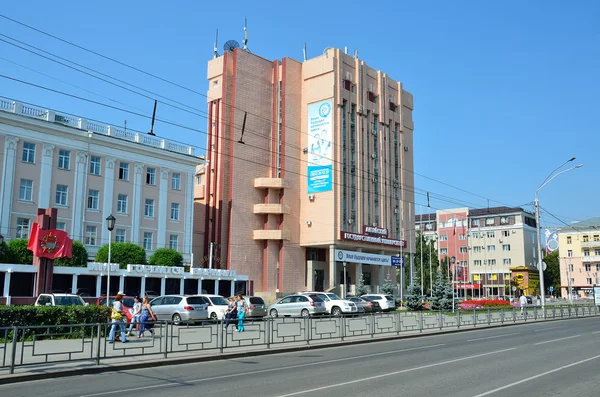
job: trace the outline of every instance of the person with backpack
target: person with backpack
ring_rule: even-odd
[[[119,327],[121,334],[121,342],[126,343],[128,342],[126,338],[125,325],[123,319],[123,308],[122,299],[125,293],[119,291],[116,296],[111,308],[111,320],[112,324],[108,340],[109,343],[113,343],[115,339],[115,335],[117,327]]]

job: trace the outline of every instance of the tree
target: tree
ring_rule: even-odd
[[[147,264],[146,255],[146,251],[141,247],[132,243],[112,243],[111,248],[111,263],[118,263],[121,268],[125,268],[127,264]],[[104,244],[98,251],[95,258],[95,262],[108,263],[108,244]]]
[[[417,284],[417,278],[415,277],[412,281],[410,285],[407,290],[407,294],[405,298],[407,308],[412,311],[423,310],[423,304],[421,298],[421,293],[420,284]]]
[[[446,277],[444,277],[442,272],[438,270],[435,282],[432,291],[432,296],[430,302],[430,308],[433,310],[451,310],[453,307],[453,303],[454,297],[453,293],[452,286],[448,281]]]
[[[3,241],[0,245],[0,263],[10,263],[9,259],[8,250],[6,242]]]
[[[7,251],[8,263],[19,264],[33,264],[33,252],[27,249],[28,241],[27,239],[14,239],[9,241],[6,247]]]
[[[86,267],[88,260],[88,254],[87,250],[83,244],[79,241],[73,241],[72,254],[72,258],[57,258],[54,262],[54,266],[77,267]]]
[[[150,257],[149,262],[151,265],[164,266],[182,266],[183,262],[183,258],[181,254],[177,251],[173,249],[167,248],[161,248],[156,250],[154,254]]]
[[[559,256],[559,252],[560,251],[556,250],[549,254],[544,257],[544,261],[547,265],[547,268],[544,272],[544,284],[547,293],[549,291],[549,287],[552,286],[554,290],[552,294],[560,294],[561,288],[560,271]]]
[[[421,232],[417,230],[416,239],[416,247],[414,257],[414,264],[415,268],[414,271],[420,291],[421,279],[421,253],[422,251],[423,265],[423,288],[424,294],[431,293],[430,273],[435,278],[440,262],[437,254],[437,250],[434,245],[434,241],[425,237],[421,238]],[[442,270],[444,275],[448,275],[448,265]]]
[[[386,277],[385,282],[381,287],[381,291],[383,294],[390,295],[394,296],[395,286],[392,282],[392,280],[389,272],[388,272]]]
[[[366,294],[369,292],[367,287],[365,286],[364,282],[364,278],[362,272],[359,278],[358,283],[355,290],[357,296],[361,296]]]

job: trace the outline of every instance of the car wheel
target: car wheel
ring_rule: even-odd
[[[211,312],[210,319],[215,321],[219,319],[218,318],[217,314],[213,312],[212,314]]]
[[[310,314],[308,310],[307,309],[303,309],[301,312],[301,316],[304,317],[309,317]]]
[[[270,314],[271,317],[274,318],[278,317],[278,313],[276,309],[272,309],[269,314]]]
[[[176,313],[172,316],[172,320],[175,325],[180,325],[182,321],[181,316],[177,313]]]
[[[331,313],[332,315],[338,317],[336,316],[341,316],[342,312],[340,308],[338,307],[333,307]]]

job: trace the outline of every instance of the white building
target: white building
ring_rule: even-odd
[[[191,263],[194,176],[197,165],[204,161],[195,156],[193,147],[176,143],[143,133],[136,133],[0,98],[0,174],[1,178],[0,201],[0,232],[6,240],[28,237],[31,224],[35,221],[37,208],[58,208],[57,228],[68,232],[72,239],[81,241],[86,245],[90,258],[94,257],[98,248],[110,240],[105,220],[111,213],[117,218],[113,236],[113,242],[131,242],[145,247],[148,258],[157,248],[168,247],[181,251],[186,263]]]

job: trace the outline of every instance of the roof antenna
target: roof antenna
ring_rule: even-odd
[[[307,59],[307,47],[305,42],[304,44],[303,51],[303,56],[305,62]]]
[[[155,135],[155,133],[153,131],[155,121],[155,117],[157,105],[157,100],[155,100],[154,103],[154,107],[152,119],[151,125],[151,129],[149,133],[148,131],[148,135],[156,136]]]
[[[243,137],[245,130],[246,120],[247,116],[247,112],[245,112],[244,115],[243,123],[242,127],[241,136],[239,140],[238,139],[238,143],[243,144],[245,144],[244,140],[243,142]]]
[[[247,18],[245,18],[244,31],[244,38],[242,42],[243,44],[243,49],[248,52],[249,52],[248,47],[247,49],[248,37],[247,22]]]
[[[215,58],[219,57],[218,50],[217,52],[218,38],[218,29],[216,29],[216,37],[215,39],[213,51],[214,51],[214,58]]]

